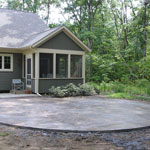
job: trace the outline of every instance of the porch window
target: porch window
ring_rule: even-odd
[[[41,53],[40,56],[40,78],[53,78],[53,54],[43,53]]]
[[[82,56],[78,55],[71,55],[71,78],[81,78],[82,76]]]
[[[0,54],[0,71],[13,71],[13,55],[11,54]]]
[[[2,56],[0,56],[0,69],[2,69]]]
[[[31,75],[31,59],[29,57],[27,60],[27,85],[31,85],[32,84]]]
[[[33,78],[35,78],[35,52],[33,55]]]
[[[56,78],[67,78],[68,76],[68,55],[62,54],[57,54],[56,57]]]
[[[24,79],[26,76],[26,55],[24,55]]]

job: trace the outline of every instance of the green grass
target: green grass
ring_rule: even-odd
[[[111,93],[107,94],[109,98],[114,98],[127,99],[134,99],[134,97],[128,93]]]
[[[0,137],[3,137],[8,136],[8,133],[4,134],[0,134]]]

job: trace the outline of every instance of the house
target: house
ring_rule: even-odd
[[[64,26],[61,26],[50,29],[39,17],[38,15],[32,13],[12,10],[6,9],[0,9],[0,91],[10,91],[12,88],[12,79],[21,79],[25,82],[25,87],[31,89],[32,92],[37,93],[46,93],[51,86],[59,86],[71,83],[77,84],[85,82],[85,53],[92,51],[82,42],[70,31]]]

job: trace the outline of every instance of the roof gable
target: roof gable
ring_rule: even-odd
[[[53,49],[57,49],[62,50],[60,49],[65,50],[72,50],[83,51],[83,49],[79,46],[67,35],[62,31],[63,32],[61,32],[52,38],[41,45],[40,44],[39,48],[46,48]]]
[[[32,45],[32,47],[38,47],[42,45],[43,44],[57,35],[62,32],[63,32],[75,43],[77,43],[75,44],[83,50],[89,52],[91,52],[91,49],[90,49],[79,39],[69,30],[64,26],[61,26],[59,27],[55,30],[46,36],[42,38],[40,38],[42,39]]]

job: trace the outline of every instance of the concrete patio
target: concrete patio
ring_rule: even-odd
[[[37,95],[35,94],[20,94],[6,93],[0,93],[0,99],[9,98],[21,98],[26,97],[24,98],[29,97],[37,97]]]
[[[57,98],[35,97],[29,98],[31,97],[18,98],[0,99],[0,122],[16,125],[30,127],[42,128],[47,129],[73,130],[95,131],[125,129],[135,128],[142,127],[150,125],[150,103],[140,101],[122,100],[101,98],[97,96],[92,97],[85,97],[65,98],[61,99]]]

